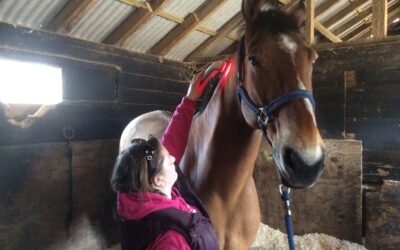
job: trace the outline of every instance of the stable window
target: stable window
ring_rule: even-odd
[[[62,72],[61,68],[54,67],[42,64],[22,62],[0,58],[0,101],[4,103],[15,104],[56,104],[62,102]]]

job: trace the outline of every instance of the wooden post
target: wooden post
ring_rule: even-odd
[[[388,7],[387,0],[372,0],[372,32],[374,39],[381,39],[387,36],[387,8]]]
[[[306,40],[311,44],[315,43],[314,42],[314,17],[315,5],[315,1],[313,0],[307,0],[305,1],[306,13],[306,19],[305,28]]]

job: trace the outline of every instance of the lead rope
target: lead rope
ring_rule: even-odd
[[[74,137],[75,135],[75,131],[71,126],[67,126],[63,128],[63,135],[67,142],[67,150],[66,155],[68,159],[68,210],[66,218],[66,222],[65,226],[66,226],[67,237],[71,236],[70,235],[70,228],[73,221],[74,202],[73,199],[73,188],[72,157],[72,146],[71,141]]]
[[[287,234],[288,241],[289,247],[290,250],[295,250],[294,235],[292,222],[291,218],[290,199],[290,188],[285,189],[285,186],[281,184],[279,187],[279,190],[281,194],[281,197],[285,211],[286,211],[285,218],[285,222]]]

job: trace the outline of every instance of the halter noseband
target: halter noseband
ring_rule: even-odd
[[[242,64],[244,60],[244,36],[242,36],[240,40],[238,52],[238,69],[236,78],[237,86],[237,94],[240,104],[242,100],[243,100],[247,107],[255,113],[257,117],[258,123],[259,128],[262,129],[265,137],[271,145],[271,143],[267,136],[267,124],[271,114],[278,110],[287,103],[292,100],[305,98],[309,99],[315,109],[315,101],[313,97],[312,93],[306,90],[301,90],[301,89],[288,92],[285,93],[274,100],[268,105],[260,106],[254,103],[251,99],[247,91],[242,83],[243,79],[243,66]]]

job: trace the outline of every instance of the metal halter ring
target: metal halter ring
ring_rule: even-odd
[[[287,193],[290,193],[291,189],[289,188],[288,188],[282,184],[279,185],[279,190],[282,195],[284,191],[282,190],[285,188],[287,188]]]
[[[260,112],[260,114],[258,116],[258,120],[259,124],[263,124],[266,127],[269,120],[269,117],[265,115],[263,111],[265,109],[263,108],[259,108]]]

